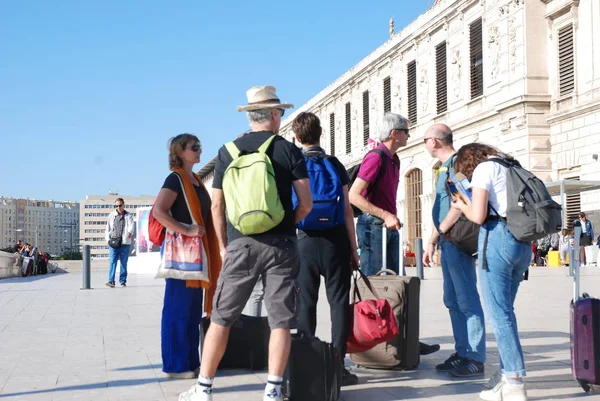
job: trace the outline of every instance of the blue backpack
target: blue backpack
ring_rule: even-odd
[[[304,152],[305,160],[309,178],[310,188],[313,200],[313,206],[310,213],[303,220],[297,224],[297,228],[304,230],[325,230],[336,226],[345,224],[345,203],[343,187],[337,170],[333,163],[328,159],[323,152]],[[298,206],[298,201],[295,191],[292,191],[292,198],[294,209]]]

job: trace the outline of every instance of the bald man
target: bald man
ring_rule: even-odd
[[[437,172],[436,197],[432,212],[433,222],[435,227],[423,256],[424,265],[429,266],[432,261],[436,245],[440,246],[443,278],[444,303],[449,310],[455,342],[455,353],[442,363],[436,366],[437,371],[449,373],[457,377],[483,376],[486,353],[485,346],[485,328],[483,312],[477,288],[477,278],[474,258],[458,249],[445,235],[461,216],[461,212],[450,207],[452,197],[447,190],[446,181],[454,172],[453,168],[456,150],[454,149],[452,131],[446,124],[435,124],[428,128],[424,135],[424,146],[431,156],[443,163]]]

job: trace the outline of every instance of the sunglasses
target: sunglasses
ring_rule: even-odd
[[[194,152],[196,152],[200,151],[201,147],[199,144],[194,145],[190,146],[189,146],[184,149],[190,149]]]
[[[124,207],[124,204],[116,204],[115,206],[118,208]]]
[[[281,113],[281,117],[283,117],[285,113],[285,109],[280,109],[282,108],[276,110],[279,110]]]

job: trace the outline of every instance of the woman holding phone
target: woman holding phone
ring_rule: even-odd
[[[515,160],[492,147],[477,143],[472,143],[462,147],[457,154],[455,170],[462,173],[470,180],[472,193],[471,203],[467,205],[461,196],[454,196],[452,207],[460,210],[468,219],[481,226],[478,243],[479,252],[478,260],[479,276],[486,315],[494,331],[500,356],[500,371],[492,376],[490,383],[491,389],[479,393],[482,400],[496,400],[527,401],[527,395],[523,380],[526,373],[523,354],[519,336],[514,308],[514,303],[518,289],[531,258],[531,243],[517,240],[508,229],[503,220],[506,216],[507,206],[507,168],[488,159],[497,158]]]

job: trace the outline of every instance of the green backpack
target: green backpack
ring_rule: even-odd
[[[265,153],[276,135],[273,135],[258,148],[257,152],[249,153],[241,152],[233,142],[226,143],[225,147],[233,159],[223,175],[223,190],[226,204],[227,216],[233,227],[245,235],[261,234],[279,225],[284,217],[285,211],[280,200],[275,178],[274,169],[270,159]]]

